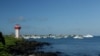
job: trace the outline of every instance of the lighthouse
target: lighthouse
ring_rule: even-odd
[[[16,24],[14,28],[15,28],[15,38],[19,38],[20,36],[20,32],[21,26],[18,24]]]

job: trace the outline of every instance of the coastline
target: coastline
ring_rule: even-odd
[[[70,38],[64,39],[36,39],[38,40],[34,39],[32,40],[34,41],[30,41],[22,39],[18,38],[20,39],[17,39],[11,36],[8,37],[7,35],[5,38],[6,44],[5,46],[1,45],[0,46],[0,56],[100,56],[99,49],[100,47],[99,46],[100,40],[99,42],[100,38],[100,37],[96,37],[92,38],[84,39],[83,40]],[[87,48],[89,49],[86,49]]]
[[[0,44],[1,45],[0,48],[1,46],[0,50],[1,48],[0,54],[1,52],[0,56],[58,56],[58,53],[60,52],[49,52],[39,51],[35,51],[40,49],[44,46],[48,46],[52,44],[45,42],[29,41],[22,39],[17,39],[12,36],[5,36],[5,39],[6,45],[4,46]]]

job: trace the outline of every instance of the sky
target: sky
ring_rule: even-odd
[[[21,28],[20,32],[22,33],[20,34],[87,34],[100,35],[100,24],[99,26],[100,22],[100,0],[0,0],[0,31],[1,31],[5,34],[10,34],[15,32],[14,26],[16,25],[14,24],[20,24]]]

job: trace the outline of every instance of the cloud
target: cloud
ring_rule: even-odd
[[[20,17],[10,18],[9,17],[8,22],[11,23],[18,23],[25,22],[27,20],[22,16],[18,16]]]
[[[40,22],[38,23],[48,22],[49,19],[46,17],[38,17],[40,16],[36,17],[27,18],[23,16],[19,16],[19,17],[10,18],[6,21],[9,21],[7,22],[11,24],[15,24],[19,23],[18,24],[23,23],[34,22],[38,22],[36,23]]]
[[[48,18],[46,17],[37,17],[33,19],[36,21],[43,22],[49,21],[48,20]]]
[[[24,21],[24,17],[22,16],[21,16],[17,19],[20,21]]]

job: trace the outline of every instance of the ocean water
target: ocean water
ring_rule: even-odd
[[[36,41],[45,42],[51,43],[51,45],[49,46],[44,46],[42,50],[41,48],[39,51],[52,52],[57,52],[58,51],[62,53],[58,56],[100,56],[100,36],[96,36],[92,38],[78,39],[69,38],[55,39],[50,38],[42,39],[35,39]]]

